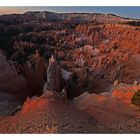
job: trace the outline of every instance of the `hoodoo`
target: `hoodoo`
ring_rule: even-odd
[[[47,87],[46,86],[47,90],[48,90],[55,92],[59,92],[57,93],[61,92],[63,85],[62,73],[61,68],[57,63],[56,60],[55,60],[53,55],[52,55],[49,61],[49,65],[47,71],[47,85],[46,83]]]

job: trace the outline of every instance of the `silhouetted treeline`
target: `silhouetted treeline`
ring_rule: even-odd
[[[124,23],[132,26],[140,26],[140,21],[131,21]]]

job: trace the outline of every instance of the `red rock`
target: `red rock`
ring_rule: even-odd
[[[123,84],[122,86],[117,86],[112,92],[112,97],[115,97],[119,99],[128,104],[131,104],[131,100],[132,98],[139,89],[140,91],[140,86],[136,86]]]

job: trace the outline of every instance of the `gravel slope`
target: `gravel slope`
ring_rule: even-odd
[[[109,130],[102,126],[97,123],[94,118],[87,115],[75,109],[75,108],[71,103],[67,103],[62,99],[51,96],[52,97],[41,97],[27,101],[26,102],[23,106],[22,110],[14,116],[3,118],[5,117],[0,117],[0,133],[108,133],[112,131],[110,130]]]

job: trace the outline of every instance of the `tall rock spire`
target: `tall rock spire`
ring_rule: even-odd
[[[55,92],[60,92],[62,89],[62,73],[61,68],[57,63],[53,55],[52,55],[50,59],[49,60],[49,65],[47,71],[47,79],[46,90],[49,90]]]

